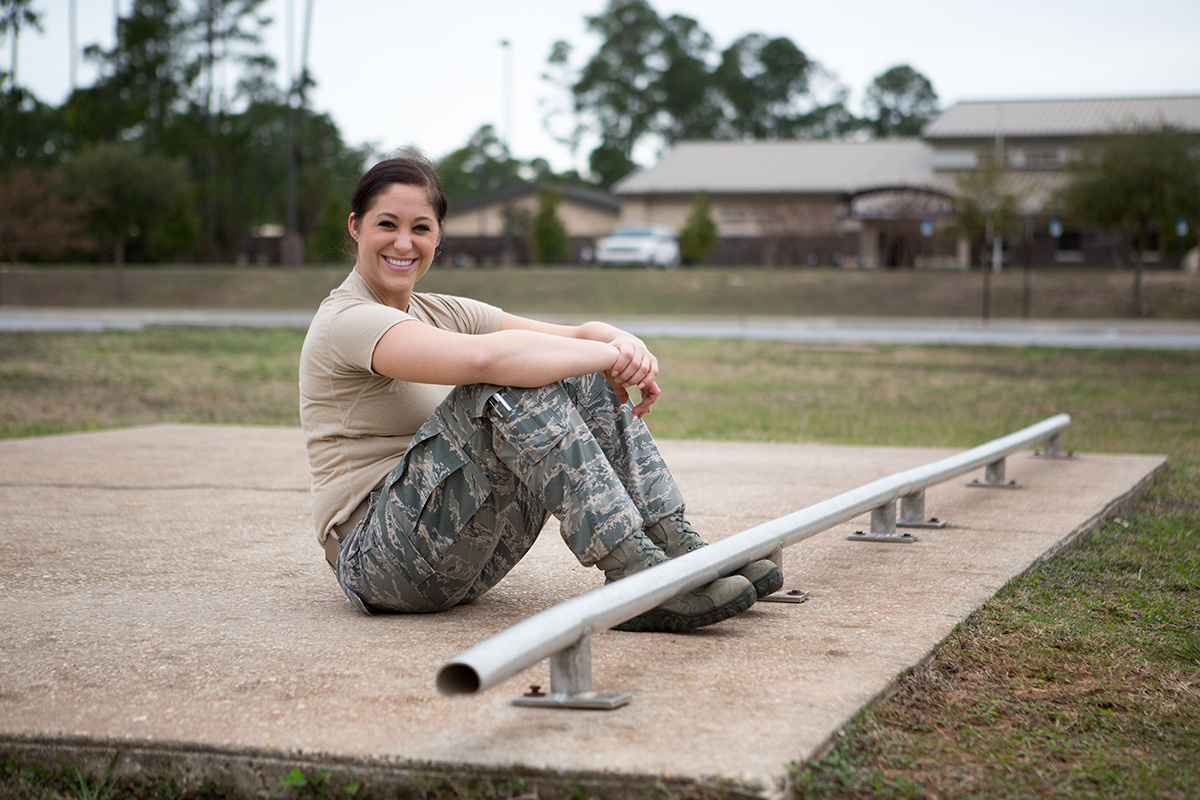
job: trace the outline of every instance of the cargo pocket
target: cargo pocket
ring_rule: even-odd
[[[386,515],[380,526],[383,546],[396,555],[395,567],[407,582],[414,586],[423,582],[435,573],[438,565],[463,528],[475,516],[492,491],[483,471],[467,457],[453,437],[422,429],[414,439],[400,468],[394,470],[385,483],[383,491],[385,502],[381,512]]]
[[[558,444],[572,428],[571,412],[573,407],[560,387],[553,385],[534,390],[503,390],[495,393],[491,400],[494,410],[492,420],[497,430],[513,450],[523,459],[532,464],[540,463]]]

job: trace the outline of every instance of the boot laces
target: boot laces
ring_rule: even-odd
[[[685,547],[686,552],[690,552],[706,544],[700,537],[698,532],[695,530],[682,513],[677,513],[668,517],[668,521],[675,523],[676,527],[676,533],[679,534],[679,541]]]

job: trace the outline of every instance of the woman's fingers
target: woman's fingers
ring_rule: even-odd
[[[613,376],[611,372],[606,372],[602,375],[612,387],[620,405],[628,402],[630,398],[627,385],[622,383]]]
[[[658,374],[658,361],[641,340],[631,336],[623,336],[610,342],[618,351],[618,356],[611,369],[604,374],[606,379],[613,387],[621,404],[629,400],[629,387],[638,387],[641,397],[633,409],[633,414],[640,418],[648,414],[662,392],[656,382]]]
[[[658,361],[641,341],[631,337],[613,342],[618,349],[619,355],[611,370],[615,379],[627,386],[636,385],[640,387],[647,383],[656,379],[658,372]]]
[[[653,404],[657,401],[661,394],[661,390],[656,382],[652,381],[645,386],[641,388],[641,397],[639,402],[632,410],[633,415],[639,418],[643,417],[651,412]]]

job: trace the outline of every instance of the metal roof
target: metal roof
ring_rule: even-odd
[[[1097,135],[1124,128],[1170,124],[1187,131],[1200,133],[1200,96],[1179,96],[1175,97],[1049,100],[979,101],[960,102],[948,109],[926,126],[922,133],[924,139],[942,139],[994,137],[998,129],[1005,137],[1071,137]]]
[[[448,216],[503,202],[507,199],[516,199],[534,194],[544,188],[561,194],[563,198],[585,205],[592,206],[615,213],[620,212],[620,203],[613,195],[607,192],[572,185],[549,182],[540,182],[532,184],[525,184],[509,189],[490,193],[459,202],[451,202]]]
[[[820,193],[847,194],[874,188],[893,187],[916,187],[943,190],[933,176],[931,147],[916,138],[861,142],[827,141],[727,142],[683,142],[669,152],[653,167],[636,173],[617,183],[613,190],[618,195],[693,193],[701,190],[719,194]]]

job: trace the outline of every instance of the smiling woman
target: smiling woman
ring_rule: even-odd
[[[375,293],[384,303],[399,309],[407,309],[415,284],[429,269],[441,240],[441,227],[430,206],[426,191],[421,187],[408,184],[392,184],[377,199],[368,212],[352,214],[348,224],[351,236],[357,243],[357,257],[356,269]]]
[[[363,176],[352,198],[348,229],[356,244],[354,269],[320,306],[307,333],[300,364],[300,412],[311,469],[313,514],[319,540],[348,600],[364,613],[439,611],[480,597],[505,576],[530,548],[551,513],[560,519],[563,538],[581,564],[598,566],[613,581],[705,544],[684,517],[684,499],[642,419],[659,398],[658,361],[639,338],[600,321],[570,327],[534,321],[469,298],[415,292],[437,253],[448,205],[436,174],[424,157],[408,155],[378,163]],[[729,618],[782,585],[781,569],[766,559],[678,597],[619,626],[631,630],[686,630]]]

